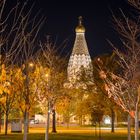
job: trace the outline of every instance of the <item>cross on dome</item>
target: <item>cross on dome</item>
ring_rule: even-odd
[[[84,33],[85,32],[85,28],[82,23],[83,19],[82,16],[79,16],[79,24],[76,28],[76,30],[75,28],[76,33]]]

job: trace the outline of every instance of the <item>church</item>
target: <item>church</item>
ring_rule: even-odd
[[[78,25],[75,29],[76,35],[74,44],[71,56],[70,57],[67,70],[67,75],[68,83],[64,86],[71,87],[73,86],[77,88],[81,87],[86,88],[86,86],[84,82],[83,84],[81,80],[80,82],[80,77],[83,76],[82,73],[84,70],[85,74],[84,76],[88,79],[88,84],[91,83],[89,84],[93,83],[93,71],[91,57],[89,53],[87,43],[85,37],[85,32],[86,30],[83,24],[82,18],[80,15]]]

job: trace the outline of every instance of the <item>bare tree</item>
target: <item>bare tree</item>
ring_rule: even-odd
[[[23,140],[27,140],[28,124],[28,119],[30,107],[30,90],[29,85],[30,81],[29,74],[30,70],[29,63],[30,60],[33,60],[34,50],[36,46],[35,41],[36,43],[38,33],[40,29],[40,28],[44,22],[44,18],[43,17],[39,17],[39,14],[35,15],[31,15],[32,7],[28,10],[26,9],[27,1],[21,6],[20,3],[16,3],[18,4],[10,10],[8,15],[6,15],[5,6],[6,0],[1,0],[0,3],[0,51],[4,58],[2,63],[4,63],[7,69],[11,66],[15,65],[16,64],[20,66],[25,65],[21,68],[23,69],[23,74],[25,78],[24,85],[25,83],[25,88],[23,93],[21,94],[24,100],[25,107],[24,112],[24,135]]]
[[[23,63],[23,74],[25,77],[25,79],[24,84],[25,88],[22,94],[22,96],[24,100],[25,107],[23,112],[24,114],[24,136],[23,140],[27,140],[28,127],[29,119],[29,113],[31,106],[31,99],[30,97],[32,93],[30,88],[31,80],[30,73],[32,70],[32,65],[30,68],[30,60],[35,66],[34,55],[34,49],[36,46],[37,35],[42,22],[42,19],[41,19],[35,23],[34,22],[35,18],[32,23],[31,28],[30,30],[26,32],[27,31],[25,30],[30,27],[30,24],[29,27],[28,26],[28,18],[30,17],[27,17],[23,26],[24,26],[22,34],[21,38],[23,38],[22,42],[20,46],[20,52],[22,52],[22,54],[18,53],[21,55],[17,58],[20,58],[21,62],[22,65]]]
[[[135,140],[139,140],[139,127],[138,118],[140,98],[140,52],[139,45],[140,47],[139,36],[140,32],[139,21],[139,15],[135,18],[126,17],[124,13],[121,11],[122,15],[121,19],[117,18],[114,16],[115,25],[116,29],[120,35],[120,39],[122,42],[122,46],[123,46],[122,50],[119,50],[118,47],[110,42],[114,49],[114,53],[116,54],[116,61],[117,61],[119,65],[119,69],[114,73],[108,70],[105,70],[100,67],[100,76],[104,81],[104,87],[107,93],[109,98],[110,98],[116,103],[125,111],[129,113],[131,117],[135,119]],[[130,0],[131,4],[139,10],[139,0]]]
[[[52,115],[52,132],[56,133],[56,118],[55,113],[56,115],[55,107],[56,101],[60,99],[64,95],[62,91],[63,91],[63,86],[65,78],[66,68],[66,56],[62,55],[63,50],[65,46],[65,41],[62,47],[61,48],[54,43],[49,39],[51,38],[47,37],[47,41],[44,43],[40,43],[41,49],[42,47],[41,57],[39,58],[41,63],[42,63],[42,66],[47,67],[45,68],[49,69],[48,80],[48,84],[47,84],[48,89],[46,90],[46,94],[49,96],[46,96],[46,100],[48,101],[48,114],[51,109]],[[48,131],[49,123],[48,121],[47,126],[45,140],[48,140]],[[48,116],[49,118],[49,115]]]

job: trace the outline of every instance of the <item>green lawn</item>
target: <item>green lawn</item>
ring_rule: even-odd
[[[95,133],[93,129],[92,130],[90,129],[76,128],[78,129],[60,129],[59,128],[58,133],[54,134],[50,133],[49,136],[49,140],[99,140],[99,137],[94,135],[96,134]],[[127,140],[127,135],[126,130],[118,130],[114,133],[109,132],[111,131],[102,130],[101,136],[101,140]],[[43,129],[35,129],[35,128],[30,131],[32,133],[28,134],[28,140],[44,140],[45,134],[44,135],[45,130]],[[19,133],[11,134],[11,133],[6,136],[2,134],[0,134],[0,140],[22,140],[23,134],[17,134]],[[131,139],[134,140],[134,139],[135,138]]]
[[[91,134],[83,133],[85,134],[77,133],[59,133],[61,134],[57,133],[59,134],[50,134],[49,136],[49,140],[96,140],[100,139],[98,137]],[[101,136],[101,139],[104,140],[127,140],[127,139],[126,135],[119,133],[113,134],[109,133],[111,134],[105,134]],[[22,134],[8,134],[8,136],[0,135],[0,140],[22,140]],[[41,133],[33,134],[34,133],[28,135],[29,140],[44,140],[44,134]]]

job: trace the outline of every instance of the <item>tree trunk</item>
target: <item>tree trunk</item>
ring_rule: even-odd
[[[111,132],[114,133],[114,127],[115,117],[115,113],[112,107],[111,109]]]
[[[79,118],[79,125],[82,126],[82,115],[80,115]]]
[[[24,129],[23,140],[27,140],[28,130],[28,125],[29,113],[26,109],[24,115]]]
[[[101,125],[99,121],[99,140],[101,140]]]
[[[8,127],[8,112],[6,112],[5,117],[5,123],[4,121],[5,125],[5,135],[7,135]]]
[[[128,115],[128,128],[127,126],[128,130],[128,140],[131,140],[131,118],[129,114]]]
[[[52,133],[56,133],[57,132],[56,129],[56,114],[55,109],[52,109]]]
[[[83,122],[82,125],[85,125],[85,116],[83,114],[82,121]]]
[[[8,111],[6,111],[5,116],[5,123],[4,121],[5,125],[4,123],[5,129],[4,132],[5,130],[4,134],[7,135],[8,127]]]
[[[67,127],[67,130],[69,128],[70,124],[69,118],[66,123]]]
[[[138,114],[138,105],[136,106],[135,117],[135,140],[139,140],[139,127]]]
[[[96,123],[95,124],[95,136],[97,136],[97,132]]]

